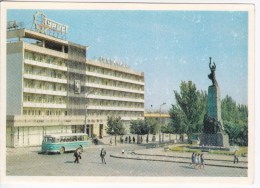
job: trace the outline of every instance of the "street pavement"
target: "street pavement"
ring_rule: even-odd
[[[117,146],[105,144],[101,145],[93,145],[84,151],[79,164],[75,164],[74,161],[73,153],[66,153],[62,155],[58,154],[47,155],[39,154],[40,147],[20,148],[7,148],[7,159],[6,175],[9,176],[168,176],[172,177],[176,176],[189,177],[197,176],[206,177],[247,177],[247,158],[240,159],[241,163],[233,165],[232,156],[225,158],[219,155],[217,156],[209,155],[205,154],[205,169],[193,169],[190,164],[191,153],[181,153],[165,151],[164,148],[156,147],[159,145],[155,143],[151,143],[149,144],[117,144]],[[107,150],[107,154],[106,158],[107,164],[102,164],[99,154],[101,149],[103,147]],[[124,150],[124,154],[122,154],[122,150]]]
[[[111,155],[111,157],[128,159],[139,160],[160,161],[169,162],[182,163],[186,163],[190,164],[191,162],[191,154],[193,153],[181,152],[176,152],[165,150],[165,149],[160,147],[160,148],[143,149],[129,152],[124,152],[124,154],[119,154]],[[248,168],[247,157],[240,157],[239,159],[239,163],[233,163],[233,156],[219,155],[215,155],[211,154],[203,153],[205,162],[205,165],[210,166],[228,167],[233,168],[241,168],[246,169]]]

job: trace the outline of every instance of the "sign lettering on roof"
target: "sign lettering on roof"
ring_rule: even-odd
[[[68,31],[68,26],[64,24],[59,23],[48,18],[47,17],[46,15],[40,12],[37,12],[34,16],[34,26],[36,31],[42,33],[55,37],[60,38],[64,38],[66,34]]]

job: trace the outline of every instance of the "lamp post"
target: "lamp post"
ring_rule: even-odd
[[[160,121],[159,134],[159,143],[161,143],[161,125],[162,121],[161,116],[161,107],[166,104],[165,102],[161,104],[160,107]]]

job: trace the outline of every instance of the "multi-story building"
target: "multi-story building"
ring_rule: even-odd
[[[120,116],[127,128],[129,121],[133,119],[144,118],[144,74],[133,70],[118,63],[112,62],[101,58],[97,60],[90,60],[86,58],[88,47],[77,44],[42,33],[26,29],[15,29],[7,31],[7,132],[6,136],[7,142],[7,146],[12,147],[40,145],[44,135],[48,134],[57,133],[85,132],[92,136],[95,134],[100,138],[106,135],[105,129],[108,116]]]

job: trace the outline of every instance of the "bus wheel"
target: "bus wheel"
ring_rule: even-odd
[[[63,147],[61,147],[60,150],[60,154],[63,154],[65,152],[65,148]]]
[[[80,147],[80,152],[83,152],[83,148],[81,144]]]

